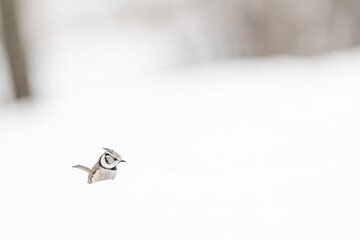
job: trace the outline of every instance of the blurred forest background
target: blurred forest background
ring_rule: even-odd
[[[4,90],[2,95],[9,95],[9,88],[14,89],[12,96],[18,98],[30,96],[32,85],[28,76],[26,69],[31,69],[33,65],[31,59],[37,52],[39,45],[46,42],[47,36],[56,34],[67,29],[72,29],[76,31],[83,31],[95,26],[117,25],[118,30],[128,29],[124,36],[142,31],[146,34],[150,32],[150,37],[165,42],[168,47],[165,51],[167,57],[165,61],[187,63],[191,63],[218,59],[240,57],[258,57],[281,54],[306,56],[322,53],[336,49],[351,47],[358,45],[360,41],[360,1],[356,0],[231,0],[161,0],[145,1],[141,0],[121,1],[109,0],[105,1],[91,0],[62,1],[58,0],[1,0],[2,38],[0,56],[1,56],[0,85]]]
[[[1,35],[0,40],[0,147],[1,161],[0,188],[0,239],[60,239],[124,239],[128,240],[149,239],[165,240],[220,239],[228,240],[249,239],[304,240],[332,239],[360,240],[360,200],[360,80],[360,0],[68,0],[0,0]],[[119,166],[116,180],[87,185],[87,174],[70,167],[79,164],[91,167],[102,153],[101,147],[114,148],[127,162]]]

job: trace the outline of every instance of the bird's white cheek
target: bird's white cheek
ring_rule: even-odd
[[[107,163],[105,159],[106,158],[101,158],[101,159],[100,161],[102,166],[106,168],[112,168],[116,166],[118,164],[115,162],[111,162]]]

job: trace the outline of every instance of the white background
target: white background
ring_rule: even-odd
[[[35,99],[18,103],[3,102],[0,111],[1,170],[0,179],[0,239],[278,239],[359,239],[360,166],[359,161],[360,111],[359,50],[344,51],[310,58],[275,57],[258,60],[223,60],[190,65],[179,65],[179,44],[170,37],[152,29],[133,31],[131,27],[120,30],[111,24],[99,25],[86,29],[54,27],[39,37],[31,50],[31,74],[36,95]],[[70,167],[79,164],[91,167],[102,153],[101,146],[117,150],[127,162],[119,164],[117,179],[88,185],[86,173]]]

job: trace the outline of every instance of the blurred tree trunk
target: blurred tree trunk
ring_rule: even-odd
[[[5,53],[7,54],[7,58],[9,62],[10,71],[15,95],[17,99],[30,96],[30,91],[29,82],[27,76],[26,68],[26,64],[23,51],[19,34],[17,18],[16,11],[16,0],[0,0],[0,7],[1,11],[0,15],[3,26],[2,25],[4,43],[5,47]]]
[[[360,0],[171,0],[155,0],[151,1],[139,0],[132,0],[130,6],[121,13],[122,17],[132,17],[137,20],[142,18],[144,22],[148,23],[152,21],[159,24],[165,24],[174,23],[191,54],[200,59],[245,56],[263,56],[277,54],[311,55],[348,47],[360,45]]]

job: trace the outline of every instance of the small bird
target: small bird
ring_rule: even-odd
[[[94,182],[111,179],[113,180],[116,176],[117,172],[117,168],[116,166],[121,162],[127,162],[124,160],[122,160],[120,155],[114,151],[110,149],[106,148],[102,148],[106,151],[100,157],[98,161],[93,167],[92,169],[89,168],[81,165],[77,165],[73,166],[73,168],[77,168],[85,171],[89,173],[88,178],[88,183],[90,184]]]

